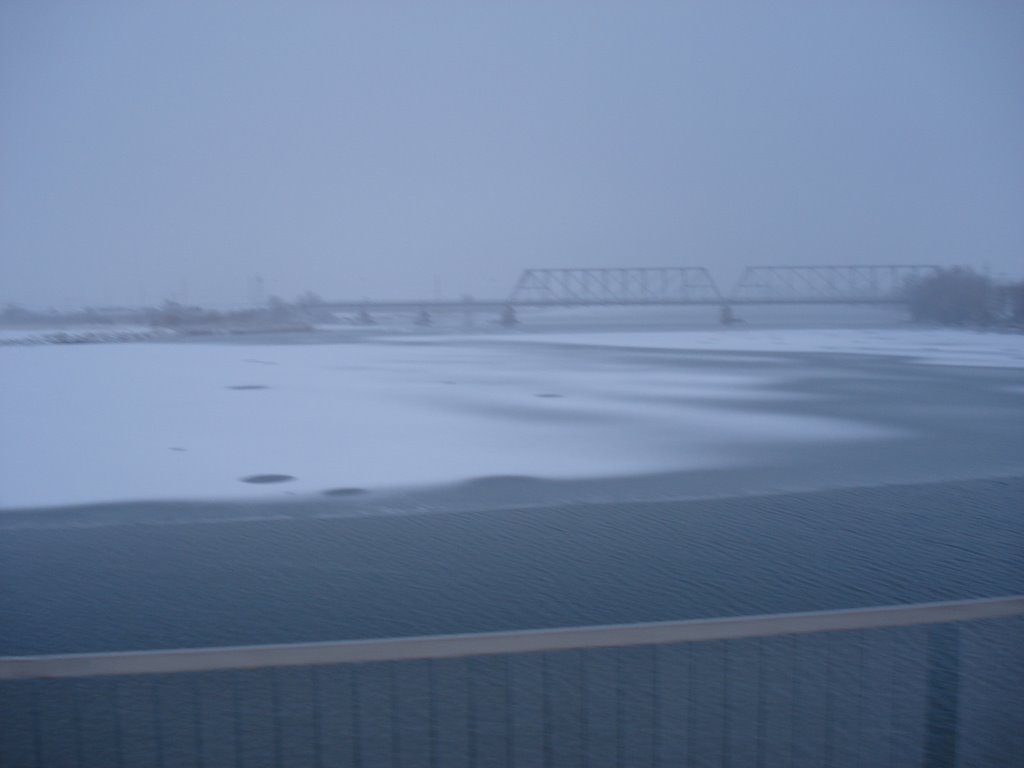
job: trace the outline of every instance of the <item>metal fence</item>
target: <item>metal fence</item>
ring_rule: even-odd
[[[1024,766],[1024,595],[1004,598],[806,613],[622,625],[338,642],[97,654],[0,658],[0,765],[5,766],[511,766]]]

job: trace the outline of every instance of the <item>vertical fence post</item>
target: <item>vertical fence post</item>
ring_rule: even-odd
[[[957,764],[957,750],[959,695],[959,628],[956,624],[935,625],[928,630],[927,651],[927,688],[925,730],[925,768],[954,768]]]

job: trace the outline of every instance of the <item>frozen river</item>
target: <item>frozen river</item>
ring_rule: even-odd
[[[7,510],[161,500],[280,501],[359,495],[359,508],[386,508],[395,497],[451,495],[452,484],[466,484],[485,503],[636,499],[1014,474],[1023,464],[1018,425],[1024,393],[1024,336],[924,330],[759,330],[642,333],[527,333],[469,336],[344,337],[337,343],[154,343],[0,348],[5,387],[0,406],[0,508]]]
[[[728,351],[700,348],[711,332],[406,338],[337,344],[156,344],[4,349],[17,365],[6,369],[4,449],[0,613],[5,653],[263,642],[677,618],[989,595],[1022,591],[1020,478],[1024,478],[1024,369],[976,364],[979,351],[1011,363],[1023,337],[865,331],[776,332],[775,349],[758,351],[760,331],[728,336]],[[295,478],[280,482],[243,482],[265,474]],[[859,354],[842,354],[831,347],[856,341]]]

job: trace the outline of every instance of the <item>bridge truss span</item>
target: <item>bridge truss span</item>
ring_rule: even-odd
[[[509,303],[518,305],[673,304],[718,304],[722,302],[722,296],[710,273],[703,267],[625,268],[594,268],[528,269],[523,272],[509,299]]]
[[[918,281],[935,273],[939,268],[931,265],[862,265],[820,266],[767,266],[747,267],[736,284],[729,301],[736,304],[751,303],[765,304],[830,303],[906,303],[908,288]]]

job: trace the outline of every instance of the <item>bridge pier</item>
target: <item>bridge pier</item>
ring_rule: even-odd
[[[511,305],[506,305],[502,310],[498,320],[499,324],[505,327],[513,327],[519,323],[516,312],[515,307]]]
[[[358,311],[356,318],[357,324],[367,326],[376,324],[376,322],[372,315],[364,308],[363,308]]]
[[[432,325],[432,318],[430,313],[425,308],[419,310],[415,321],[416,325],[423,327],[428,327]]]
[[[722,304],[720,308],[720,323],[723,325],[731,325],[737,323],[738,319],[731,305],[727,304]]]
[[[466,294],[462,296],[462,302],[464,306],[464,310],[462,314],[462,327],[468,329],[474,326],[475,317],[474,302],[472,296]]]

